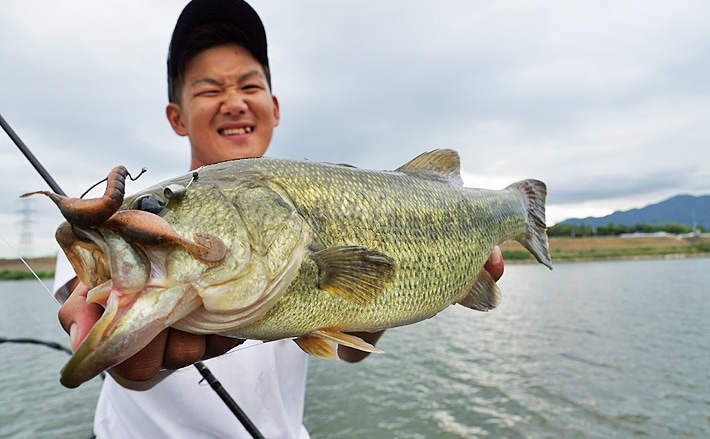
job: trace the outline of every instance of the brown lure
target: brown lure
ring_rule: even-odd
[[[39,191],[21,195],[25,197],[36,194],[46,195],[59,207],[60,211],[69,224],[80,227],[102,227],[112,231],[132,241],[145,246],[179,245],[194,257],[206,263],[213,264],[223,260],[227,252],[226,247],[221,239],[214,235],[206,233],[195,234],[194,243],[178,235],[169,223],[155,214],[138,210],[119,211],[124,198],[126,177],[130,175],[124,166],[117,166],[111,170],[106,179],[107,187],[102,197],[90,199],[72,198],[46,191]],[[60,244],[71,244],[77,236],[74,230],[70,234],[60,228],[63,232],[57,234],[57,239]]]
[[[63,217],[71,224],[86,227],[96,226],[108,220],[112,215],[118,211],[123,201],[125,190],[125,179],[129,174],[127,170],[124,166],[117,166],[111,170],[107,177],[107,186],[103,196],[99,198],[86,199],[78,198],[71,198],[47,191],[37,191],[21,195],[22,198],[37,194],[43,194],[50,198],[58,207]]]
[[[161,217],[151,213],[137,210],[119,211],[106,221],[101,226],[139,244],[146,246],[179,245],[194,257],[206,263],[217,263],[222,261],[227,253],[226,246],[217,236],[207,233],[199,233],[195,235],[195,242],[191,242],[178,235],[169,223]]]

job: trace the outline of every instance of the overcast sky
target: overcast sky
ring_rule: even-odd
[[[281,103],[281,120],[268,155],[352,164],[363,168],[394,169],[425,150],[444,147],[459,150],[466,186],[501,188],[519,179],[535,177],[548,183],[548,224],[571,217],[600,216],[657,202],[676,194],[710,194],[710,3],[703,1],[480,1],[468,0],[408,1],[252,0],[267,29],[274,93]],[[189,162],[188,142],[172,132],[163,114],[166,103],[165,61],[172,28],[185,2],[170,0],[72,1],[4,0],[0,14],[0,112],[68,194],[76,197],[120,163],[135,173],[145,166],[149,173],[129,185],[129,193],[187,171]],[[19,250],[23,230],[31,232],[34,256],[56,253],[53,232],[62,219],[49,199],[37,198],[25,205],[17,195],[47,187],[5,134],[0,131],[0,236]],[[21,210],[32,209],[30,229],[23,228]],[[0,257],[16,257],[9,245],[0,241]]]

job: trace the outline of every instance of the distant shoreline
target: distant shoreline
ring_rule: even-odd
[[[710,238],[701,238],[696,240],[682,239],[671,237],[647,237],[633,238],[605,237],[565,238],[554,237],[550,239],[550,251],[553,263],[572,262],[655,259],[672,259],[706,257],[710,257]],[[0,280],[29,279],[34,277],[20,259],[0,259]],[[528,251],[515,241],[501,245],[506,264],[531,263],[536,262]],[[40,277],[45,279],[54,277],[56,257],[49,257],[28,258],[27,262]]]
[[[686,239],[680,239],[673,237],[600,237],[566,238],[559,237],[549,238],[552,263],[627,260],[658,259],[675,259],[695,257],[710,257],[710,238]],[[501,245],[505,263],[530,263],[535,262],[531,254],[515,241]]]
[[[590,262],[615,261],[631,261],[654,260],[666,260],[689,259],[693,259],[710,258],[710,252],[704,252],[702,253],[680,253],[652,255],[637,255],[615,256],[593,257],[578,257],[561,259],[552,257],[553,266],[559,264],[566,264]],[[538,262],[532,258],[526,259],[505,259],[506,252],[503,253],[506,266],[515,265],[531,265]]]
[[[0,280],[14,280],[31,279],[35,277],[32,274],[20,259],[0,259]],[[26,261],[31,268],[35,271],[40,278],[47,279],[54,277],[56,257],[52,256],[50,257],[27,258]]]

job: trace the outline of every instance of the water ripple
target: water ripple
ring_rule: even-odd
[[[706,260],[564,264],[551,274],[531,266],[511,266],[501,282],[505,300],[498,309],[488,313],[477,313],[461,307],[452,307],[429,321],[388,331],[380,343],[387,353],[353,366],[312,360],[305,419],[314,439],[335,437],[512,438],[707,437],[710,433],[707,411],[710,406],[710,360],[705,336],[710,331],[708,299],[704,287],[710,280]],[[338,374],[337,395],[326,392],[319,383]],[[347,435],[338,435],[342,425],[352,426]],[[321,399],[329,396],[328,404],[314,404],[314,399]]]

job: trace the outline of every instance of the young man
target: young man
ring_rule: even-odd
[[[245,342],[246,348],[225,353],[243,341],[216,336],[200,336],[168,328],[138,354],[112,369],[104,384],[97,408],[93,429],[98,437],[248,437],[246,431],[207,385],[198,385],[202,378],[194,368],[178,369],[203,359],[216,357],[205,362],[266,438],[308,438],[308,433],[302,425],[306,372],[306,355],[290,340],[267,343]],[[189,137],[192,158],[191,169],[225,160],[262,156],[268,147],[280,117],[278,99],[272,95],[265,33],[262,23],[255,11],[242,0],[195,0],[186,6],[177,22],[171,42],[168,63],[169,103],[166,110],[167,117],[176,134]],[[59,312],[60,321],[71,338],[72,348],[76,349],[103,311],[98,305],[86,303],[87,288],[74,280],[57,292],[57,298],[67,298]],[[497,280],[502,273],[503,264],[497,250],[487,264],[487,268]],[[367,355],[359,351],[340,348],[339,355],[347,361],[358,361]],[[61,275],[62,267],[58,267],[55,285],[62,285],[75,274]],[[380,337],[381,332],[363,336],[373,343]]]

